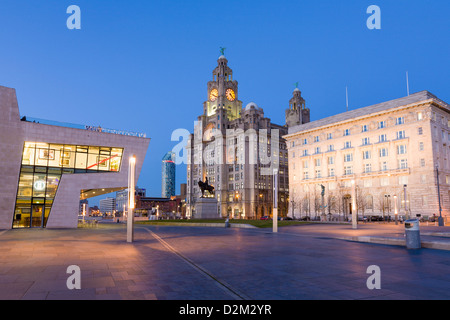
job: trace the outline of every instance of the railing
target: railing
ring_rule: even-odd
[[[143,133],[135,132],[115,129],[103,128],[99,126],[92,126],[76,124],[49,120],[30,117],[25,117],[25,116],[20,119],[24,121],[43,124],[63,127],[79,129],[92,131],[109,133],[123,135],[138,137],[142,137],[145,138],[147,134]]]

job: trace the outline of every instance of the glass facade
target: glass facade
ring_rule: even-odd
[[[162,198],[170,198],[171,196],[175,196],[175,153],[169,152],[162,158]]]
[[[19,179],[15,209],[13,223],[13,228],[19,228],[38,227],[42,228],[46,226],[57,190],[63,174],[86,173],[113,172],[119,172],[123,154],[123,148],[117,148],[93,146],[86,146],[29,142],[25,142],[23,150],[21,170]]]

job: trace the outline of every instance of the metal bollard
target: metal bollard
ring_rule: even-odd
[[[421,248],[420,235],[419,220],[415,219],[410,219],[412,220],[406,220],[405,223],[405,229],[406,245],[407,249],[417,249]]]

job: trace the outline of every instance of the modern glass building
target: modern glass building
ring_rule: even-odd
[[[170,198],[171,196],[175,196],[175,152],[169,152],[162,158],[162,198]]]
[[[121,190],[127,188],[128,165],[122,163],[132,155],[137,155],[137,176],[138,178],[150,139],[140,136],[126,134],[122,131],[92,130],[92,127],[75,127],[64,124],[35,122],[20,116],[14,89],[0,87],[0,174],[3,178],[3,182],[0,186],[0,229],[21,228],[43,228],[47,227],[70,228],[77,227],[77,223],[80,200]]]

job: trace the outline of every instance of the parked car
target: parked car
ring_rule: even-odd
[[[270,220],[270,217],[268,216],[263,216],[259,219],[262,220]]]

